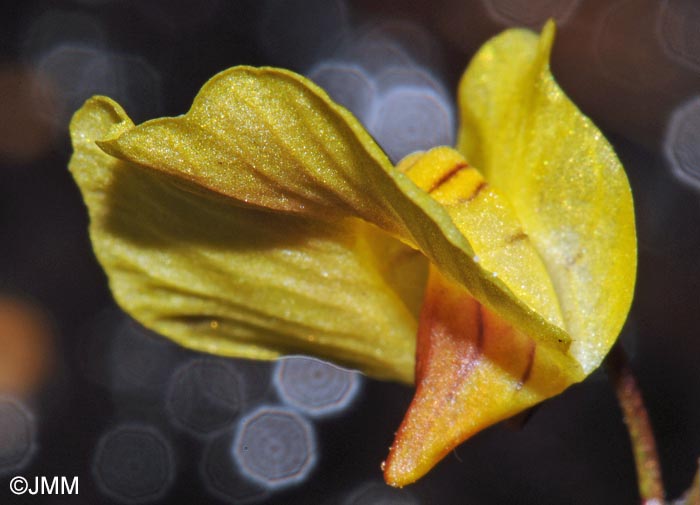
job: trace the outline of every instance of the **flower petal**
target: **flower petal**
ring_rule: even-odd
[[[513,206],[527,234],[542,258],[551,277],[561,306],[565,328],[572,337],[571,353],[588,374],[598,366],[616,339],[626,318],[632,299],[636,273],[636,237],[631,192],[624,170],[608,142],[590,120],[582,114],[557,85],[549,70],[549,59],[555,28],[550,20],[540,36],[523,29],[509,30],[487,42],[473,59],[462,79],[459,90],[461,125],[458,148],[470,162],[479,168],[489,182],[500,189]]]
[[[523,228],[512,206],[496,187],[488,183],[477,169],[469,164],[459,152],[451,148],[442,146],[426,152],[415,152],[396,166],[444,208],[457,228],[469,241],[479,265],[509,286],[515,296],[552,323],[564,327],[557,296],[545,267]]]
[[[93,98],[75,115],[71,127],[75,153],[69,165],[88,206],[91,221],[90,230],[95,252],[109,276],[111,288],[118,303],[147,326],[188,347],[217,354],[267,360],[286,353],[312,353],[364,371],[378,378],[413,382],[416,321],[425,284],[426,260],[421,254],[359,219],[330,222],[233,205],[213,192],[192,191],[172,177],[157,171],[148,171],[104,153],[94,141],[134,127],[120,106],[106,98]]]
[[[242,205],[280,211],[288,214],[329,221],[350,217],[359,218],[374,224],[420,250],[445,273],[463,285],[482,303],[543,342],[565,351],[570,340],[567,334],[513,294],[511,287],[480,265],[469,242],[455,226],[446,210],[392,166],[386,156],[352,115],[345,109],[331,101],[322,90],[301,76],[281,69],[236,67],[214,77],[204,86],[186,116],[157,119],[104,138],[97,143],[108,153],[140,167],[146,167],[179,181],[189,181],[189,191],[216,193]]]

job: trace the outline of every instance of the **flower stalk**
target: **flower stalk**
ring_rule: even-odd
[[[656,444],[648,414],[644,404],[640,389],[623,348],[618,342],[612,349],[606,360],[607,370],[623,413],[624,421],[627,427],[633,451],[637,473],[639,492],[643,505],[659,505],[664,503],[665,496]]]

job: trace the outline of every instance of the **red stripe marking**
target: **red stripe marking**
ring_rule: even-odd
[[[433,184],[428,191],[428,193],[431,193],[447,182],[458,173],[464,169],[469,167],[468,163],[464,162],[460,162],[453,167],[445,173],[436,181]]]

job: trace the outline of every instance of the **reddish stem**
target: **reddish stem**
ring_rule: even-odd
[[[614,388],[623,413],[624,421],[628,429],[636,466],[639,490],[643,505],[660,505],[664,503],[665,495],[662,480],[659,460],[655,441],[648,414],[643,402],[642,395],[625,353],[621,346],[616,344],[612,349],[606,361],[610,380]]]

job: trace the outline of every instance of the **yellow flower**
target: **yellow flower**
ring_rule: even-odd
[[[233,67],[205,83],[188,114],[134,125],[119,105],[105,97],[93,97],[75,114],[70,128],[75,152],[69,164],[90,212],[90,232],[96,254],[106,271],[117,302],[144,325],[188,347],[221,355],[269,360],[286,353],[315,354],[380,378],[417,384],[417,391],[385,465],[386,482],[399,486],[415,481],[469,435],[558,393],[591,373],[601,362],[620,332],[631,303],[636,271],[636,241],[631,193],[623,168],[600,131],[565,97],[548,70],[554,27],[550,21],[539,36],[527,30],[510,29],[486,43],[474,57],[459,86],[461,124],[457,149],[442,147],[409,156],[395,168],[358,121],[311,82],[291,72],[272,68]]]

